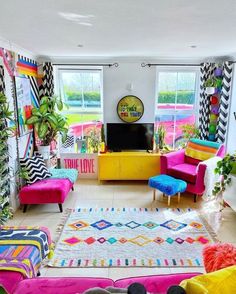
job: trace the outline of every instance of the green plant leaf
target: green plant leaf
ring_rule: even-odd
[[[48,109],[48,105],[45,103],[46,104],[41,104],[39,110],[39,112],[43,115],[45,115],[47,113]]]
[[[48,104],[49,98],[47,96],[43,96],[45,97],[42,97],[40,101],[40,105],[43,104]]]
[[[27,125],[34,124],[38,122],[39,122],[39,117],[34,115],[32,116],[25,121],[25,122]]]
[[[42,122],[39,127],[38,134],[38,135],[40,139],[44,139],[48,131],[48,124],[44,122]]]
[[[63,107],[63,102],[61,100],[57,100],[56,104],[57,102],[57,107],[59,111],[62,111]]]

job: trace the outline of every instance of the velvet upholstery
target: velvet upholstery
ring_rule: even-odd
[[[91,288],[98,287],[104,288],[109,286],[113,286],[119,288],[127,288],[131,283],[138,282],[143,284],[149,293],[165,293],[170,286],[174,285],[179,284],[182,280],[190,278],[200,274],[201,273],[177,273],[179,274],[158,275],[152,276],[134,277],[121,279],[114,282],[114,281],[108,278],[88,278],[76,277],[54,278],[44,278],[28,279],[21,281],[18,285],[16,289],[13,293],[16,294],[49,294],[53,293],[62,294],[69,294],[82,293],[87,290]]]
[[[180,150],[168,153],[161,156],[161,174],[171,175],[173,177],[185,180],[187,182],[187,186],[186,191],[197,195],[202,195],[205,189],[204,182],[204,177],[206,169],[206,165],[198,163],[198,160],[185,156],[185,149]],[[224,157],[225,153],[225,148],[222,144],[216,155],[220,157]]]
[[[179,192],[181,193],[185,191],[187,186],[186,182],[182,180],[178,180],[170,176],[166,175],[160,175],[156,176],[149,178],[149,186],[155,189],[157,189],[167,195],[170,196],[177,194]]]
[[[11,294],[12,293],[14,293],[14,291],[19,283],[24,279],[23,275],[21,273],[13,271],[0,271],[0,293],[5,293],[3,292],[1,292],[1,288],[4,289],[5,292]],[[23,291],[22,293],[24,293]]]
[[[20,203],[23,204],[35,204],[58,203],[63,203],[67,196],[73,185],[70,180],[66,179],[53,179],[49,178],[51,179],[47,179],[40,181],[39,181],[31,185],[25,186],[22,188],[19,194]]]

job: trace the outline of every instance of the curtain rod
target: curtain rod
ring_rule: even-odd
[[[78,64],[74,63],[70,64],[66,63],[63,64],[63,63],[60,64],[54,63],[51,65],[58,66],[102,66],[111,67],[115,66],[113,67],[118,67],[119,65],[116,61],[115,63],[109,64],[92,64],[94,63],[88,64],[83,63],[79,64],[81,63]]]
[[[167,63],[169,64],[164,63],[166,64],[162,63],[155,63],[157,64],[153,63],[154,64],[150,63],[141,63],[141,67],[145,67],[149,66],[147,67],[156,66],[182,66],[180,67],[187,66],[185,67],[190,66],[201,66],[201,64],[171,64]],[[236,61],[229,61],[232,63],[236,63]]]

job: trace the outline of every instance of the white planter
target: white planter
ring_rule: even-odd
[[[207,95],[211,95],[215,93],[215,87],[206,87],[205,91]]]
[[[38,152],[42,155],[44,159],[49,159],[50,155],[50,145],[46,146],[38,146]]]

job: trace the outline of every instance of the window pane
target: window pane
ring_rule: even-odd
[[[82,107],[83,102],[82,99],[82,77],[80,73],[67,72],[63,72],[61,78],[61,89],[64,100],[68,105],[68,106],[75,107]]]
[[[181,109],[185,110],[189,109],[193,109],[195,101],[195,84],[196,74],[193,72],[179,72],[178,74],[177,87],[177,98],[176,103],[179,105],[176,105],[176,109]]]
[[[158,108],[163,109],[170,109],[174,108],[176,96],[177,84],[177,72],[160,72],[158,76]]]
[[[174,115],[157,115],[155,120],[155,124],[156,130],[161,123],[165,128],[166,129],[165,142],[168,145],[173,146],[174,134]]]
[[[83,87],[84,103],[84,107],[91,108],[101,108],[101,104],[100,85],[100,72],[94,72],[90,73],[83,73]]]

